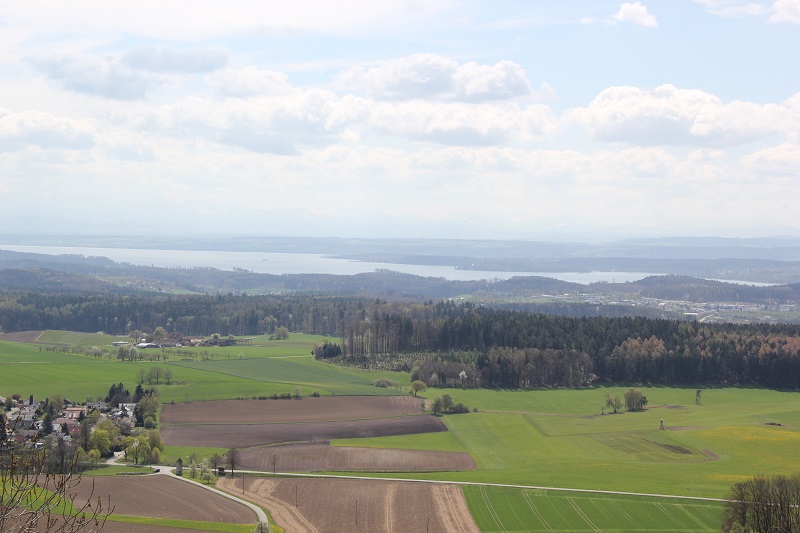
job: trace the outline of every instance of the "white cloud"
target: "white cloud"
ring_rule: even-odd
[[[234,145],[256,152],[283,154],[296,154],[301,146],[317,146],[331,142],[344,133],[349,124],[362,120],[366,113],[366,107],[361,99],[350,97],[339,98],[331,92],[317,89],[297,90],[275,97],[262,97],[247,99],[208,100],[196,97],[187,98],[171,106],[162,108],[156,115],[154,123],[162,130],[186,138],[199,137],[225,144]]]
[[[738,101],[726,104],[714,95],[698,90],[679,89],[671,85],[663,85],[650,91],[634,87],[612,87],[603,91],[587,107],[573,110],[568,116],[568,120],[585,125],[593,139],[608,141],[620,141],[641,145],[705,145],[720,146],[740,144],[775,134],[787,134],[792,124],[785,107],[775,104],[761,105]]]
[[[511,61],[501,61],[492,66],[482,65],[472,62],[460,66],[454,75],[457,95],[461,96],[466,100],[477,101],[511,99],[530,95],[532,91],[524,70],[518,64]]]
[[[787,22],[796,24],[800,24],[800,0],[776,0],[772,7],[772,13],[770,18],[770,22]]]
[[[639,2],[635,2],[631,3],[623,3],[618,12],[612,19],[617,22],[628,22],[646,27],[653,28],[657,27],[658,25],[656,18],[648,12],[647,8]]]
[[[762,14],[766,11],[766,7],[759,3],[742,0],[694,0],[695,2],[705,6],[708,13],[728,18],[738,18],[750,16],[757,16]]]
[[[117,132],[106,133],[98,137],[98,146],[104,150],[115,159],[134,161],[156,161],[156,151],[150,142],[144,140],[142,136],[137,135],[123,131]]]
[[[784,176],[792,178],[793,181],[800,180],[800,142],[789,142],[760,150],[743,158],[741,163],[756,175]]]
[[[61,57],[31,58],[31,63],[41,71],[50,79],[55,81],[64,88],[73,92],[96,95],[119,100],[142,99],[155,84],[155,79],[146,74],[132,70],[109,58],[99,59],[84,59],[73,57],[59,56]]]
[[[554,130],[556,122],[550,109],[543,105],[532,105],[525,107],[513,102],[473,104],[457,103],[438,103],[415,100],[406,102],[375,102],[370,105],[371,113],[370,124],[379,130],[393,135],[454,145],[478,145],[501,144],[532,140]]]
[[[340,86],[354,90],[361,90],[376,99],[413,99],[418,98],[448,100],[479,101],[502,100],[530,96],[532,92],[524,70],[516,63],[509,61],[501,61],[492,66],[471,62],[461,65],[451,59],[435,54],[418,54],[386,62],[376,67],[350,69],[336,79]]]
[[[757,16],[770,13],[769,22],[774,23],[786,22],[800,25],[800,0],[774,0],[771,6],[765,5],[765,2],[756,2],[744,0],[693,0],[706,7],[706,11],[715,15],[732,18],[737,18]]]
[[[253,66],[249,66],[243,69],[222,71],[211,74],[206,78],[208,83],[216,94],[223,97],[244,97],[283,94],[290,92],[292,88],[287,75],[283,73],[259,68]]]
[[[228,60],[228,52],[220,49],[196,49],[178,50],[163,48],[158,48],[147,46],[134,49],[127,52],[121,58],[122,63],[132,68],[147,71],[161,73],[201,73],[213,71],[224,67]]]
[[[34,145],[47,149],[85,149],[91,147],[94,143],[94,129],[85,121],[80,121],[37,111],[27,111],[16,113],[5,111],[0,111],[0,151],[18,150],[30,145]]]

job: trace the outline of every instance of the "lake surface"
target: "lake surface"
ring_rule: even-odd
[[[351,275],[383,269],[426,277],[438,277],[450,280],[508,279],[515,276],[540,276],[584,284],[601,281],[610,282],[635,281],[655,274],[634,272],[511,272],[460,270],[450,266],[393,264],[330,258],[318,254],[172,250],[76,247],[11,245],[0,244],[0,249],[12,251],[54,255],[66,254],[105,257],[116,262],[158,267],[211,267],[228,271],[238,268],[258,273],[271,274],[326,274]]]

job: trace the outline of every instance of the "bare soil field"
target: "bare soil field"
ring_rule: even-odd
[[[254,512],[245,506],[202,488],[166,475],[144,476],[84,477],[79,485],[70,492],[76,494],[76,506],[85,503],[92,493],[92,481],[94,481],[93,501],[99,496],[105,503],[110,495],[114,515],[176,519],[245,524],[258,522]]]
[[[345,531],[351,532],[388,533],[414,531],[431,531],[447,533],[478,533],[479,529],[472,518],[460,487],[455,485],[369,480],[327,479],[281,479],[247,478],[245,482],[245,498],[268,509],[278,525],[291,532],[335,533]],[[242,479],[220,478],[216,486],[239,494],[242,490]]]
[[[172,446],[207,446],[228,448],[232,447],[243,448],[273,444],[293,442],[322,441],[340,438],[376,437],[447,431],[446,427],[438,417],[431,415],[418,415],[360,420],[348,420],[325,422],[252,424],[168,425],[162,426],[161,431],[165,444]]]
[[[0,340],[24,343],[32,343],[36,342],[41,335],[43,331],[27,331],[23,332],[4,333],[0,336]]]
[[[476,469],[476,465],[468,453],[395,449],[387,449],[352,447],[333,447],[324,442],[317,444],[293,444],[253,448],[240,451],[240,468],[248,470],[291,472],[336,471],[371,471],[394,472],[423,471],[455,471]]]
[[[162,424],[260,424],[298,422],[315,422],[380,418],[422,414],[421,399],[409,396],[378,396],[370,397],[342,396],[314,398],[309,396],[299,400],[226,400],[164,405],[160,418]]]

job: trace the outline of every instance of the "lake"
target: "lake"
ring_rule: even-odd
[[[116,262],[158,267],[211,267],[228,271],[237,268],[263,274],[324,274],[351,275],[383,269],[426,277],[436,277],[452,280],[508,279],[515,276],[540,276],[584,284],[601,281],[610,282],[635,281],[655,274],[635,272],[514,272],[459,270],[451,266],[394,264],[330,258],[319,254],[172,250],[80,247],[11,245],[0,244],[0,249],[12,251],[54,255],[68,254],[105,257]]]

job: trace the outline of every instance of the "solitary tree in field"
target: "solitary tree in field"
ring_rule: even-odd
[[[441,397],[442,399],[442,408],[444,412],[448,412],[448,413],[452,410],[454,403],[452,398],[449,394],[445,394]]]
[[[427,390],[427,386],[424,381],[418,380],[416,380],[411,383],[411,389],[413,393],[414,396],[416,396],[418,392],[423,392]]]
[[[626,409],[629,411],[642,411],[648,402],[641,390],[631,387],[624,393]]]
[[[606,406],[612,409],[614,414],[618,412],[622,405],[619,395],[615,395],[613,398],[610,394],[606,394],[605,399]]]
[[[216,471],[219,465],[222,460],[222,456],[219,453],[215,452],[209,457],[209,462],[212,467],[214,471]]]
[[[229,468],[231,469],[231,476],[234,476],[234,471],[238,464],[240,459],[239,454],[239,450],[234,447],[229,449],[227,455]]]

